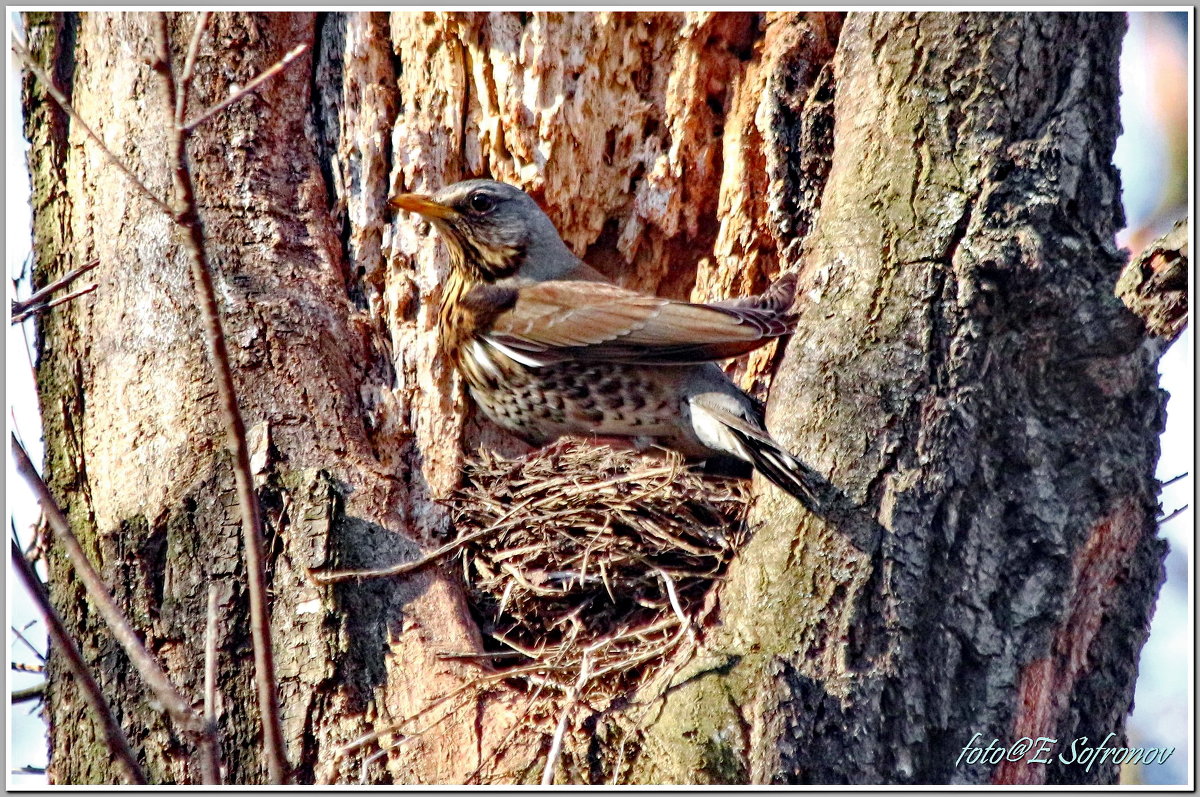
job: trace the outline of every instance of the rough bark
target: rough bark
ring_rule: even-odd
[[[1116,65],[1124,22],[1119,15],[928,15],[852,16],[842,33],[835,62],[834,155],[815,230],[795,262],[816,293],[775,377],[769,420],[789,444],[860,502],[875,508],[886,532],[879,552],[857,550],[842,534],[771,493],[760,496],[751,517],[760,524],[720,590],[722,625],[711,640],[712,663],[694,663],[688,684],[668,697],[639,777],[671,782],[711,761],[710,777],[780,783],[1112,782],[1117,768],[955,763],[975,733],[1006,746],[1022,737],[1121,739],[1166,548],[1156,533],[1155,467],[1163,398],[1137,322],[1113,295],[1121,261],[1112,238],[1123,222],[1111,156],[1118,130]]]
[[[285,736],[298,780],[313,780],[318,761],[337,769],[334,750],[377,724],[385,727],[469,681],[470,673],[435,653],[478,646],[456,586],[435,570],[395,581],[319,588],[307,577],[308,568],[379,563],[409,555],[425,530],[406,511],[422,479],[374,451],[360,393],[380,355],[372,349],[371,326],[349,300],[347,268],[312,133],[311,62],[293,68],[201,129],[189,146],[211,260],[216,269],[240,402],[252,436],[268,528],[273,612]],[[76,258],[99,258],[97,296],[46,319],[40,333],[39,386],[47,437],[47,470],[74,523],[90,534],[96,560],[176,682],[198,698],[208,581],[222,585],[221,722],[229,781],[252,782],[262,778],[238,529],[229,459],[224,450],[186,268],[169,220],[148,207],[64,124],[53,149],[33,147],[40,281]],[[59,71],[77,107],[117,152],[134,161],[150,188],[166,193],[171,173],[157,158],[169,118],[150,67],[130,54],[151,52],[146,15],[85,14],[30,26],[30,41]],[[56,601],[100,669],[99,681],[118,696],[126,727],[155,781],[192,781],[187,744],[171,735],[64,569],[57,561],[51,572]],[[315,33],[312,15],[217,15],[200,53],[192,108],[210,105]],[[52,779],[58,783],[109,780],[106,751],[74,734],[87,732],[71,683],[53,676],[50,696]],[[451,723],[442,750],[406,758],[404,780],[461,780],[464,750],[477,749],[474,724]],[[177,58],[188,43],[195,15],[179,15],[172,24]],[[347,763],[342,778],[359,776]],[[61,183],[47,175],[61,168]]]
[[[386,195],[484,174],[521,185],[541,201],[575,251],[621,283],[667,295],[706,298],[751,293],[784,269],[800,269],[806,293],[802,326],[779,361],[772,346],[735,368],[744,385],[763,390],[775,374],[770,420],[779,437],[878,517],[887,532],[877,549],[859,550],[836,528],[763,488],[751,516],[756,534],[714,596],[700,657],[669,668],[675,689],[640,694],[654,713],[601,719],[595,743],[568,752],[563,769],[573,777],[678,782],[979,782],[1029,777],[1056,782],[1111,780],[1112,771],[953,766],[970,736],[1120,734],[1162,565],[1153,519],[1161,398],[1139,325],[1114,296],[1119,181],[1113,167],[1119,15],[856,15],[812,14],[510,14],[399,12],[393,14],[217,14],[200,50],[193,109],[213,103],[303,41],[314,48],[285,73],[201,128],[189,148],[265,511],[284,730],[298,781],[444,782],[537,777],[547,741],[521,721],[519,696],[475,665],[438,654],[482,650],[453,569],[322,588],[307,577],[310,568],[382,566],[405,560],[452,531],[443,499],[458,481],[464,453],[480,445],[522,450],[478,417],[436,349],[434,324],[445,255],[421,228],[386,211]],[[41,319],[38,371],[50,483],[110,584],[180,686],[199,699],[207,583],[222,585],[221,729],[230,782],[263,779],[233,484],[183,258],[169,220],[140,200],[27,79],[38,284],[96,256],[100,290]],[[143,14],[26,15],[30,46],[110,146],[165,196],[165,109],[149,65],[149,25]],[[52,592],[153,781],[194,781],[189,741],[175,737],[93,615],[63,561],[52,561]],[[73,686],[53,658],[48,696],[53,782],[105,782],[115,776]],[[180,13],[170,25],[180,59],[196,16]],[[343,745],[375,730],[382,739],[342,756]]]

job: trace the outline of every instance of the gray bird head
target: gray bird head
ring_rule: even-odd
[[[554,225],[532,198],[516,187],[491,180],[476,179],[459,182],[442,189],[431,196],[418,194],[402,194],[390,199],[391,206],[418,214],[429,220],[440,233],[449,250],[453,266],[469,279],[491,282],[514,276],[539,281],[558,278],[576,266],[579,262],[562,241]]]

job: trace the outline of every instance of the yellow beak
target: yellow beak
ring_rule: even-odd
[[[435,201],[427,195],[406,193],[390,198],[389,203],[392,207],[421,215],[431,219],[445,219],[458,213],[452,208]]]

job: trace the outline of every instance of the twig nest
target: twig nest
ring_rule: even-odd
[[[720,577],[743,536],[746,492],[744,481],[703,475],[690,467],[675,452],[618,450],[581,440],[565,440],[519,459],[507,461],[485,451],[467,466],[465,483],[450,501],[458,537],[474,536],[459,552],[466,586],[484,633],[517,658],[513,672],[528,670],[529,658],[539,662],[537,683],[579,693],[581,665],[587,655],[585,692],[603,682],[612,687],[645,669],[643,665],[668,653],[679,640],[692,633],[691,624],[709,588]]]

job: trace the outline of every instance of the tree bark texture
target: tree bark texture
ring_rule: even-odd
[[[1111,782],[1114,768],[954,763],[971,738],[1121,736],[1161,571],[1154,475],[1163,399],[1141,325],[1115,297],[1120,180],[1113,166],[1122,16],[1113,14],[399,13],[215,14],[200,49],[192,109],[214,104],[301,42],[313,45],[291,68],[200,128],[188,147],[267,524],[273,623],[287,751],[299,782],[464,783],[537,779],[549,742],[521,714],[521,695],[477,665],[440,654],[483,650],[454,568],[320,587],[308,571],[403,562],[454,531],[442,500],[458,483],[465,454],[480,446],[523,451],[478,415],[436,347],[436,305],[448,262],[426,229],[387,210],[386,196],[483,175],[521,185],[541,202],[575,251],[622,285],[697,300],[749,294],[788,269],[801,272],[803,321],[793,339],[730,367],[746,388],[772,391],[769,421],[778,437],[876,517],[885,532],[871,545],[760,484],[750,516],[753,536],[713,595],[698,655],[669,665],[631,700],[650,709],[574,721],[559,774],[574,781],[822,783]],[[50,483],[107,580],[181,688],[200,699],[207,584],[221,586],[220,723],[229,783],[263,779],[234,485],[183,255],[170,221],[141,198],[27,78],[38,285],[94,257],[100,290],[42,317],[37,367]],[[166,105],[146,57],[152,50],[146,14],[25,15],[29,44],[87,120],[151,188],[167,196]],[[191,740],[174,735],[95,616],[64,562],[52,559],[51,592],[154,781],[194,781]],[[48,696],[53,783],[107,782],[115,772],[75,688],[53,656]],[[175,59],[181,64],[197,15],[171,15]]]
[[[776,375],[769,419],[795,449],[858,500],[875,507],[886,532],[878,552],[857,550],[833,529],[772,494],[761,496],[752,515],[762,523],[723,587],[722,667],[739,660],[729,677],[698,678],[668,699],[664,735],[718,738],[721,730],[743,727],[747,754],[733,757],[747,778],[763,782],[1109,782],[1117,768],[954,764],[976,731],[984,739],[1121,737],[1161,569],[1165,546],[1157,536],[1154,470],[1163,409],[1152,361],[1137,323],[1112,296],[1122,259],[1112,239],[1123,223],[1112,153],[1117,131],[1116,62],[1124,24],[1119,15],[851,15],[833,61],[836,90],[833,160],[815,229],[795,262],[817,293]],[[700,760],[648,755],[650,778],[671,780]]]

